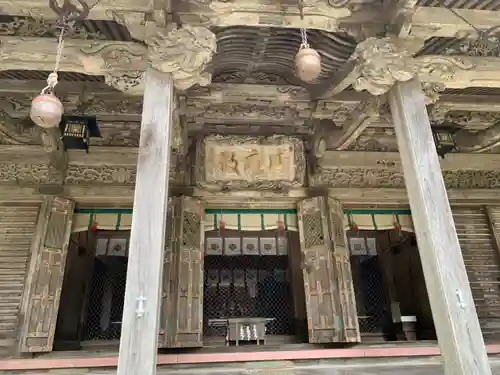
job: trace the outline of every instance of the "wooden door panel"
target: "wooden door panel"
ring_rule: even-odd
[[[360,342],[360,337],[355,298],[346,236],[343,223],[343,212],[339,201],[323,197],[313,197],[299,203],[298,208],[299,229],[301,240],[302,262],[308,319],[309,341],[313,343],[340,342]]]
[[[298,204],[298,214],[299,230],[301,241],[302,263],[308,322],[309,343],[316,343],[339,342],[342,337],[342,330],[337,326],[339,321],[336,317],[341,314],[340,307],[334,292],[334,266],[332,258],[331,244],[326,213],[326,202],[324,197],[315,197],[303,201]]]
[[[58,311],[71,230],[74,203],[68,199],[56,197],[46,197],[42,205],[32,246],[32,258],[28,272],[27,283],[23,304],[25,309],[20,338],[20,352],[48,352],[52,350]]]
[[[333,198],[328,198],[328,211],[330,215],[330,219],[331,231],[333,239],[333,252],[334,256],[336,280],[339,292],[339,298],[342,311],[342,323],[344,331],[344,342],[361,342],[353,279],[351,269],[349,249],[345,230],[343,209],[341,203],[337,200]]]
[[[203,288],[204,228],[203,230],[204,207],[199,200],[188,197],[172,197],[171,235],[166,248],[165,258],[163,299],[162,313],[165,339],[160,338],[161,347],[173,348],[184,347],[202,347]]]

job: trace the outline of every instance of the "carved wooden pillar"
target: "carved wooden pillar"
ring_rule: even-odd
[[[401,50],[388,38],[380,39],[370,38],[359,44],[353,56],[357,61],[361,72],[353,86],[359,90],[365,89],[376,95],[388,93],[389,101],[397,137],[398,145],[423,269],[439,343],[447,375],[489,375],[491,371],[456,231],[425,104],[425,97],[420,83],[416,76],[419,71],[419,66],[408,52]]]
[[[150,66],[146,74],[144,98],[131,234],[119,357],[117,375],[155,375],[162,294],[166,225],[168,213],[168,192],[172,131],[178,116],[174,116],[175,104],[175,89],[186,89],[195,84],[209,84],[211,75],[202,71],[210,60],[216,46],[215,35],[205,28],[185,27],[163,32],[158,30],[154,37],[148,39]],[[189,323],[186,332],[188,336],[195,331],[194,345],[201,343],[201,334]],[[181,251],[180,272],[186,272],[183,262],[186,254]],[[176,335],[180,334],[184,326],[177,326]],[[180,315],[188,315],[189,311],[179,311]],[[195,50],[185,50],[189,45],[194,46]],[[187,258],[191,259],[193,255],[188,252]],[[192,278],[200,278],[197,273]],[[201,301],[200,295],[195,296]],[[189,54],[196,54],[196,58]],[[171,333],[167,327],[166,332]]]

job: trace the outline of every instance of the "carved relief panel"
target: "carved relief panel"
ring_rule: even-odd
[[[197,143],[196,164],[196,171],[195,176],[197,185],[206,188],[218,190],[222,188],[237,189],[284,189],[303,185],[305,176],[305,158],[303,142],[298,138],[286,136],[258,137],[234,136],[219,136],[208,136]]]

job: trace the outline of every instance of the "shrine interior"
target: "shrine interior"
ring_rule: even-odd
[[[202,286],[203,290],[203,349],[235,347],[235,342],[227,337],[228,321],[259,321],[266,325],[265,341],[244,340],[237,346],[253,347],[259,344],[269,348],[285,348],[307,343],[307,319],[300,243],[293,211],[283,211],[287,219],[287,228],[256,230],[260,225],[260,217],[242,229],[241,218],[238,225],[227,225],[223,219],[236,224],[227,210],[212,210],[206,216],[205,249]],[[365,230],[347,230],[354,287],[362,344],[436,340],[433,322],[415,236],[412,232],[399,229]],[[55,335],[54,351],[91,350],[117,351],[120,339],[130,231],[97,230],[74,233],[71,238]],[[409,319],[414,325],[403,330],[402,323]]]

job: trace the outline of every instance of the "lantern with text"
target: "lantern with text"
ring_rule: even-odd
[[[89,139],[92,137],[99,137],[101,136],[95,116],[63,116],[60,126],[62,136],[62,140],[65,150],[72,149],[89,151]]]
[[[454,131],[451,127],[437,126],[432,128],[434,141],[438,155],[442,158],[445,158],[445,155],[453,151],[457,148],[454,138]]]

